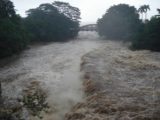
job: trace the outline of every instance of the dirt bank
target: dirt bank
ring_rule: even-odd
[[[82,57],[82,61],[81,68],[83,75],[83,80],[86,96],[86,101],[78,104],[74,107],[70,113],[66,114],[66,119],[69,120],[160,120],[160,53],[153,52],[147,51],[131,51],[127,49],[127,47],[120,43],[108,41],[106,46],[104,47],[89,53]]]

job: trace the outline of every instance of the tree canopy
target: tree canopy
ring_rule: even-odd
[[[160,26],[159,28],[160,24],[160,17],[157,17],[155,16],[151,18],[151,20],[144,24],[143,30],[137,34],[137,38],[132,42],[132,48],[135,49],[146,49],[156,51],[160,51]]]
[[[138,28],[140,23],[139,16],[139,15],[135,7],[134,6],[130,6],[125,4],[118,4],[120,5],[115,5],[109,8],[105,14],[104,14],[102,18],[98,20],[97,25],[98,23],[98,31],[101,36],[104,36],[110,39],[127,40],[132,38],[134,36],[133,33],[136,33],[139,28]]]
[[[20,16],[16,14],[13,3],[9,0],[0,0],[0,53],[0,58],[3,58],[9,56],[13,54],[18,53],[24,49],[30,41],[64,41],[68,39],[70,39],[74,37],[78,34],[79,29],[80,11],[78,8],[72,6],[68,3],[63,2],[59,2],[57,1],[51,4],[47,3],[46,4],[42,4],[38,7],[27,11],[27,17],[25,18],[21,18]]]
[[[155,16],[160,17],[160,9],[158,7],[157,9],[158,15]]]
[[[160,15],[160,9],[158,7],[157,10]]]
[[[138,10],[139,14],[140,12],[142,16],[142,21],[143,19],[143,13],[145,13],[145,20],[147,20],[147,13],[149,9],[150,11],[150,6],[148,5],[144,5],[140,6],[140,8]]]
[[[21,22],[21,18],[17,15],[16,15],[13,4],[11,1],[7,0],[0,0],[0,58],[2,58],[13,54],[16,53],[20,52],[21,50],[25,48],[27,41],[27,35],[25,31],[22,26]]]
[[[7,0],[0,0],[0,19],[5,18],[11,18],[16,15],[13,4],[11,1]]]
[[[76,7],[71,6],[70,4],[65,2],[55,1],[56,2],[52,3],[53,6],[57,8],[59,12],[63,14],[67,17],[74,21],[79,21],[80,19],[80,14],[81,14],[79,9]]]
[[[27,17],[24,21],[26,27],[28,31],[32,34],[32,38],[33,40],[48,41],[63,41],[67,39],[69,39],[76,36],[78,34],[79,24],[78,18],[75,19],[73,16],[68,17],[66,14],[72,14],[73,10],[74,7],[70,6],[69,3],[64,3],[58,2],[61,3],[59,7],[59,3],[55,8],[55,5],[51,4],[42,4],[38,7],[34,9],[29,9],[31,10],[27,11],[28,16]],[[64,7],[65,10],[63,11],[62,12],[63,7]],[[63,4],[66,6],[63,6],[61,5]],[[77,9],[75,8],[77,11],[78,9],[77,7]],[[79,15],[77,17],[81,15],[79,13]],[[71,13],[69,12],[72,11]],[[69,8],[66,8],[67,7]]]

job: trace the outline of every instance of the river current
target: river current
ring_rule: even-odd
[[[99,38],[96,32],[80,32],[77,38],[68,42],[60,43],[54,43],[42,45],[34,45],[30,47],[30,49],[24,51],[19,57],[19,58],[2,68],[0,70],[0,77],[2,81],[3,91],[3,96],[7,97],[10,99],[15,99],[19,97],[22,97],[21,94],[24,88],[31,82],[36,81],[40,82],[42,88],[46,91],[48,95],[47,100],[51,108],[56,109],[54,113],[45,116],[43,120],[53,120],[53,118],[56,120],[62,120],[66,112],[73,106],[77,103],[83,101],[84,96],[82,83],[80,73],[80,69],[81,57],[91,51],[103,46],[103,41],[99,40]]]

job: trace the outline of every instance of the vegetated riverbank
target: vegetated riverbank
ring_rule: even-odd
[[[83,96],[84,96],[82,83],[80,73],[80,69],[81,57],[87,53],[104,45],[104,41],[100,41],[96,32],[80,32],[77,38],[68,42],[60,43],[52,43],[44,45],[31,46],[28,50],[24,51],[18,58],[1,68],[0,69],[0,79],[2,82],[2,95],[4,100],[5,108],[0,111],[5,116],[10,117],[15,119],[13,120],[40,120],[38,119],[45,120],[63,120],[66,113],[77,103],[83,101]]]
[[[83,84],[85,89],[86,97],[86,101],[78,104],[74,106],[71,112],[65,115],[67,120],[160,120],[160,53],[147,51],[130,51],[127,47],[120,43],[111,41],[106,41],[107,45],[103,48],[91,52],[82,57],[81,69],[83,73]]]

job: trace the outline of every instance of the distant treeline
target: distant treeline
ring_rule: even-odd
[[[50,41],[65,41],[74,37],[77,36],[79,30],[80,10],[77,8],[72,6],[68,3],[55,1],[55,2],[51,4],[47,3],[48,4],[42,4],[38,7],[27,11],[27,17],[23,18],[16,14],[13,3],[9,0],[0,0],[0,59],[22,51],[29,43],[37,41],[45,41],[43,42]],[[99,35],[103,36],[108,39],[113,40],[124,40],[132,42],[130,48],[135,49],[147,49],[151,50],[160,51],[160,9],[157,8],[158,14],[154,16],[149,20],[147,18],[147,11],[150,10],[149,5],[143,5],[137,10],[134,6],[130,6],[126,4],[115,5],[110,7],[107,11],[102,17],[102,18],[97,21],[98,31]],[[140,13],[142,17],[140,20]]]
[[[150,8],[149,5],[143,5],[137,10],[134,6],[130,6],[126,4],[118,4],[120,5],[115,5],[109,8],[106,13],[102,16],[102,18],[97,21],[98,31],[99,35],[111,40],[124,40],[129,41],[131,42],[131,46],[129,47],[135,50],[140,49],[145,49],[157,51],[160,51],[160,9],[157,9],[158,13],[158,15],[153,16],[149,21],[147,18],[147,11],[151,9]],[[140,15],[139,15],[140,13],[142,17],[140,20]],[[145,14],[145,19],[144,17]]]
[[[65,41],[74,37],[78,34],[79,26],[80,14],[80,10],[77,8],[72,6],[68,3],[55,1],[55,2],[51,4],[47,3],[48,4],[42,4],[38,7],[34,9],[31,9],[26,12],[28,17],[24,18],[23,18],[16,14],[13,3],[9,0],[0,0],[0,58],[3,58],[22,51],[27,45],[33,41]]]

